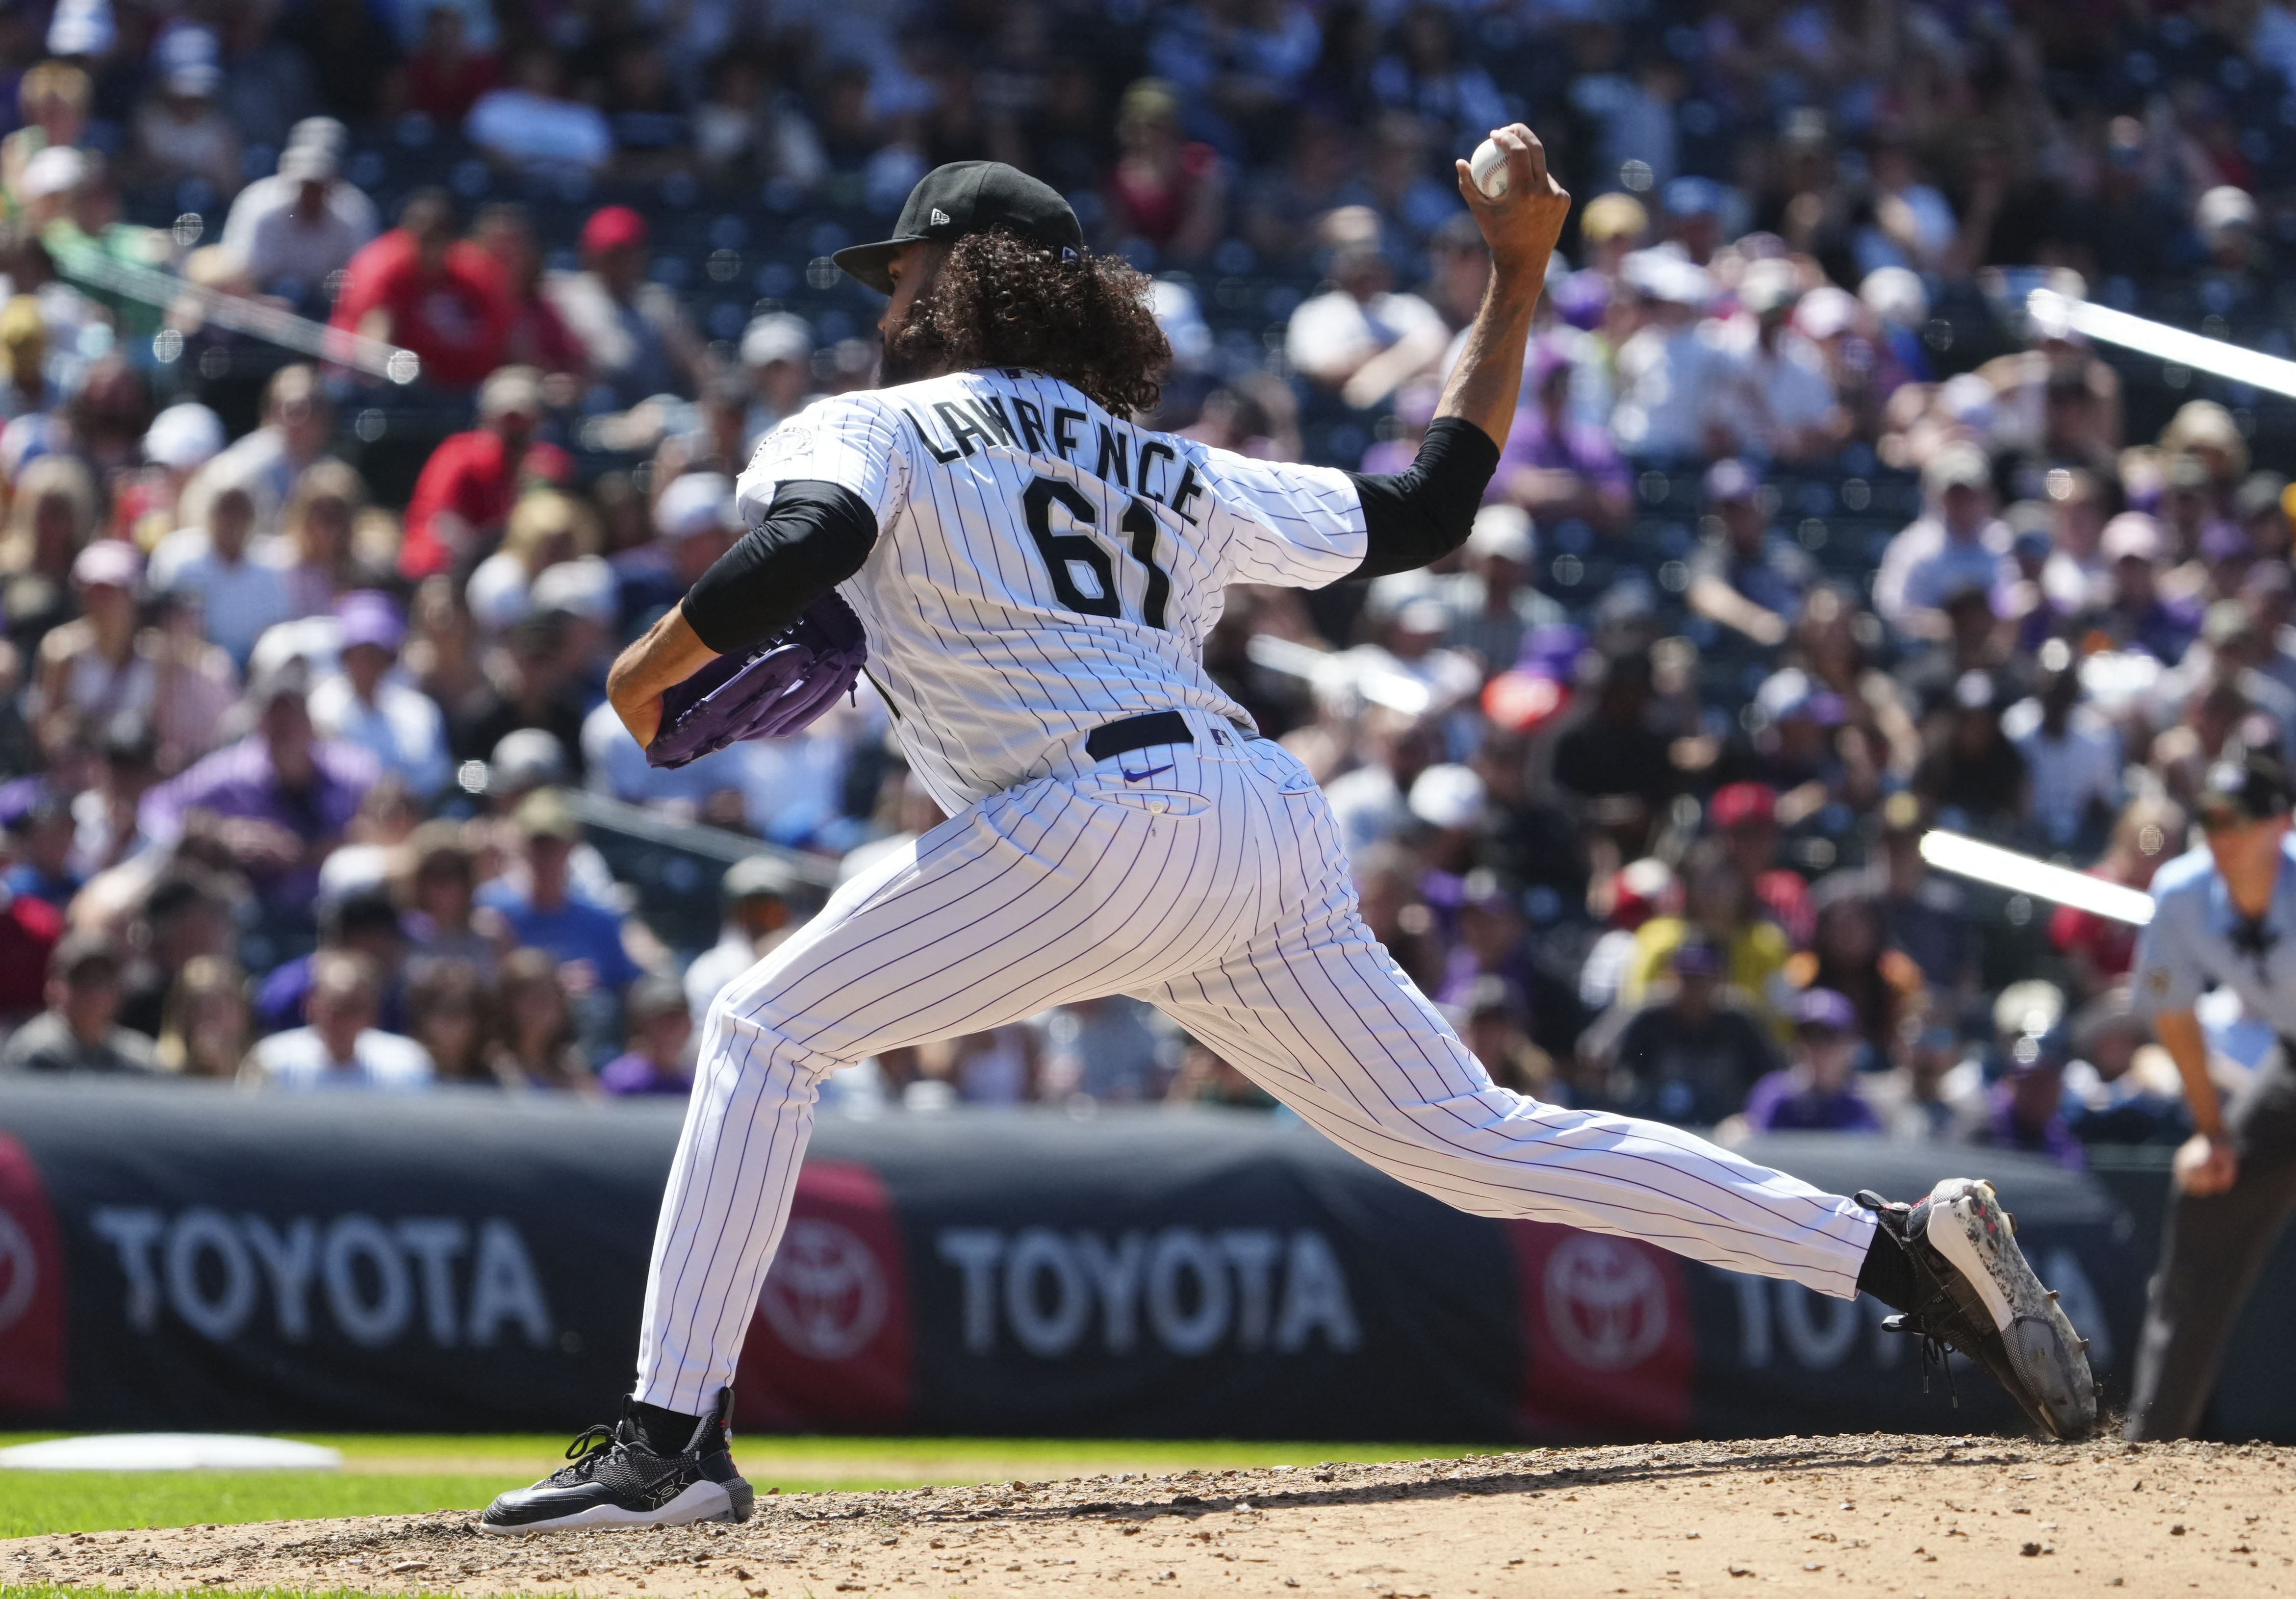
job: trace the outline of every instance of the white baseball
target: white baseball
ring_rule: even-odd
[[[1496,201],[1505,196],[1510,187],[1505,152],[1491,139],[1487,138],[1476,148],[1470,160],[1471,177],[1486,198]]]

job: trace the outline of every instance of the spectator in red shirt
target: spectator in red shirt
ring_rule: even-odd
[[[502,82],[500,64],[492,53],[469,47],[466,19],[462,10],[450,4],[432,4],[424,17],[422,38],[406,64],[406,94],[410,109],[424,113],[444,127],[459,127],[479,97]]]
[[[517,202],[496,202],[481,209],[472,229],[472,240],[495,263],[510,305],[510,324],[504,351],[504,360],[533,367],[546,375],[570,374],[578,379],[588,368],[586,350],[554,305],[542,292],[544,262],[529,211]],[[568,403],[578,396],[578,390],[568,393]]]
[[[0,1023],[18,1024],[38,1013],[45,1004],[44,978],[52,955],[64,931],[62,913],[43,900],[0,889]]]
[[[1815,916],[1806,882],[1800,874],[1778,864],[1779,827],[1776,817],[1777,795],[1766,783],[1739,781],[1718,790],[1710,802],[1709,814],[1715,831],[1723,838],[1765,912],[1782,927],[1797,948],[1808,946],[1815,930]]]
[[[1226,216],[1226,182],[1217,153],[1207,144],[1186,141],[1182,131],[1179,102],[1170,86],[1154,78],[1135,82],[1123,97],[1118,126],[1120,153],[1107,182],[1112,222],[1119,233],[1148,241],[1175,261],[1203,258],[1219,240]]]
[[[569,467],[563,450],[532,438],[543,412],[539,374],[530,366],[508,366],[492,373],[479,394],[479,427],[445,439],[424,464],[409,502],[398,570],[411,581],[447,571],[494,537],[504,524],[523,481],[535,477],[562,481]]]
[[[2187,826],[2185,810],[2171,800],[2138,800],[2123,809],[2105,853],[2088,873],[2112,882],[2146,891],[2158,869],[2182,851]],[[2083,1002],[2111,988],[2131,970],[2138,929],[2067,905],[2055,908],[2049,923],[2050,942],[2071,967]]]
[[[333,325],[404,346],[421,358],[422,381],[439,390],[468,390],[502,362],[512,312],[497,266],[481,249],[455,237],[452,203],[442,190],[417,191],[401,212],[399,226],[361,248],[350,261],[332,318]]]

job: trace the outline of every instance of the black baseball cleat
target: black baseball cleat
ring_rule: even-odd
[[[1885,1202],[1869,1191],[1857,1193],[1857,1202],[1876,1212],[1882,1227],[1905,1248],[1921,1292],[1913,1308],[1885,1319],[1883,1326],[1923,1339],[1925,1356],[1942,1344],[1983,1364],[2038,1427],[2054,1438],[2071,1441],[2087,1436],[2096,1423],[2096,1389],[2086,1355],[2087,1341],[2079,1337],[2058,1303],[2058,1294],[2044,1288],[2014,1239],[2014,1225],[1988,1183],[1980,1180],[1948,1177],[1915,1205]]]
[[[482,1513],[478,1528],[486,1534],[508,1535],[564,1528],[661,1527],[709,1521],[742,1522],[750,1517],[754,1495],[731,1459],[725,1427],[733,1391],[726,1388],[680,1453],[661,1455],[650,1447],[627,1398],[618,1426],[594,1425],[576,1439],[566,1453],[572,1463],[529,1488],[504,1493]]]

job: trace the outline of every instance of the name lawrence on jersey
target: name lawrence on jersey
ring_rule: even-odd
[[[858,572],[838,586],[868,632],[871,676],[890,703],[904,752],[937,801],[948,810],[1045,772],[1095,726],[1145,711],[1191,707],[1250,728],[1250,718],[1202,672],[1201,647],[1233,581],[1317,587],[1354,571],[1366,551],[1363,505],[1353,480],[1337,470],[1258,461],[1121,421],[1064,382],[1029,372],[973,371],[820,401],[767,436],[738,487],[742,514],[756,524],[783,482],[826,482],[851,491],[873,513],[879,536]]]

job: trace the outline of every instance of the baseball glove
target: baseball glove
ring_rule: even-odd
[[[792,626],[745,657],[723,655],[664,693],[662,722],[646,753],[650,765],[661,769],[678,767],[738,741],[791,734],[803,729],[837,698],[851,691],[866,657],[865,637],[856,613],[833,591],[817,599]]]

